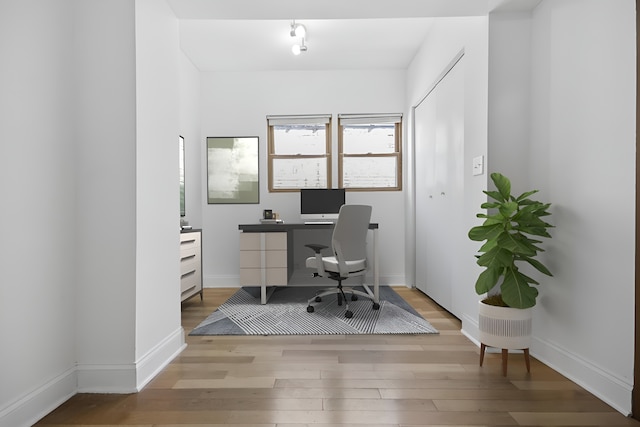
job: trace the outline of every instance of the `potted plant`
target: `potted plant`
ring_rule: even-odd
[[[551,238],[548,229],[553,226],[542,219],[549,214],[550,203],[544,203],[528,198],[539,191],[535,190],[526,192],[516,197],[511,194],[511,181],[501,173],[492,173],[491,178],[497,190],[483,192],[492,200],[482,204],[481,208],[489,210],[489,214],[479,213],[477,217],[486,219],[483,224],[472,228],[468,234],[470,240],[484,242],[479,251],[482,255],[477,255],[477,264],[484,268],[476,281],[475,288],[478,295],[488,294],[479,305],[479,328],[481,345],[481,366],[485,347],[489,346],[503,349],[503,370],[506,375],[506,350],[511,349],[524,349],[528,370],[529,368],[528,351],[531,333],[531,309],[536,303],[538,291],[533,285],[538,285],[537,281],[522,272],[520,266],[528,264],[541,273],[552,277],[551,272],[535,257],[544,250],[538,245],[543,242],[538,238]]]

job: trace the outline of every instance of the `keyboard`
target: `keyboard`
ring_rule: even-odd
[[[332,225],[335,223],[332,221],[305,221],[304,224],[307,225]]]

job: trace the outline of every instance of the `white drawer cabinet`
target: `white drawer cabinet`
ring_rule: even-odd
[[[286,286],[288,281],[287,274],[287,232],[248,233],[243,231],[240,235],[240,284],[243,286]]]
[[[199,293],[201,298],[203,297],[202,276],[201,232],[199,230],[180,232],[180,263],[181,285],[181,302]]]

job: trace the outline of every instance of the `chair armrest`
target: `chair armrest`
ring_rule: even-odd
[[[311,249],[316,253],[320,253],[321,250],[324,249],[328,248],[328,246],[319,244],[306,244],[305,246],[310,248]]]
[[[323,277],[326,275],[325,269],[324,268],[323,257],[320,250],[328,248],[328,246],[319,244],[308,244],[304,246],[311,248],[315,253],[315,262],[316,272],[314,273],[314,277],[320,276]]]

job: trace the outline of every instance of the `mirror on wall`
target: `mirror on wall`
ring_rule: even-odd
[[[179,136],[179,174],[180,196],[180,216],[184,218],[186,213],[185,204],[185,153],[184,138],[181,136]]]

